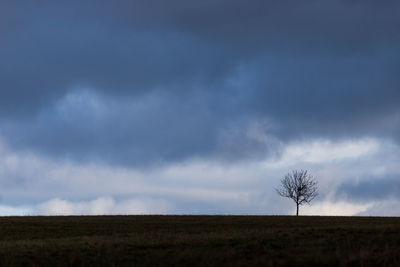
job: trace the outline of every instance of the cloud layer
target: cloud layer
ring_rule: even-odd
[[[26,215],[39,214],[43,215],[114,214],[293,214],[296,205],[290,200],[279,197],[273,189],[279,186],[279,181],[288,170],[304,168],[309,169],[318,181],[320,195],[311,206],[305,206],[300,209],[301,214],[330,215],[396,215],[393,206],[400,201],[398,197],[395,178],[390,179],[392,187],[388,186],[388,180],[379,177],[398,177],[400,173],[398,162],[400,155],[399,145],[378,139],[363,139],[332,144],[322,140],[311,143],[306,142],[283,145],[281,156],[257,161],[224,162],[200,159],[166,165],[151,169],[134,168],[94,163],[77,163],[73,161],[53,159],[29,153],[13,152],[3,146],[0,155],[2,159],[0,166],[1,188],[3,202],[0,208],[1,215]],[[331,157],[319,157],[322,150],[327,151],[330,146],[336,149]],[[376,160],[387,154],[391,155],[384,164]],[[364,144],[365,148],[360,151],[359,144]]]
[[[2,1],[0,7],[0,136],[3,149],[0,178],[6,189],[2,192],[6,210],[17,205],[40,206],[50,210],[61,205],[72,213],[92,212],[98,200],[106,206],[105,211],[116,210],[136,211],[119,207],[127,200],[149,198],[170,204],[165,212],[258,213],[263,210],[253,202],[267,203],[272,196],[269,190],[284,173],[295,167],[315,167],[322,180],[332,182],[338,191],[324,195],[334,211],[335,201],[344,203],[340,209],[361,212],[366,206],[353,208],[363,202],[388,201],[387,194],[397,200],[398,171],[393,165],[399,154],[390,147],[397,147],[400,140],[400,79],[398,73],[400,62],[399,16],[400,4],[392,0],[379,1],[280,1],[275,3],[262,1],[167,1],[70,1],[61,4],[46,0],[33,3]],[[108,179],[132,188],[146,180],[147,189],[124,192],[102,189],[99,180],[108,185]],[[228,172],[232,181],[240,180],[249,187],[244,191],[229,189],[231,182],[227,180],[222,187],[214,171],[222,176]],[[184,179],[172,183],[181,172],[167,173],[181,165],[189,167]],[[215,196],[214,203],[197,202],[197,196],[206,191]],[[274,173],[267,184],[261,183],[262,171]],[[379,172],[369,167],[384,158]],[[208,182],[190,191],[187,183],[201,184],[204,179]],[[170,195],[152,193],[165,186]],[[86,180],[83,169],[95,181],[85,185]],[[180,195],[186,190],[194,195],[189,200]],[[47,195],[46,189],[60,187],[64,188]],[[279,207],[265,210],[278,213]],[[332,171],[337,176],[336,180],[330,177]],[[149,212],[165,211],[149,208]],[[264,192],[258,191],[259,186],[264,186]],[[204,170],[195,164],[205,164]],[[208,175],[216,180],[203,178]],[[240,209],[228,208],[237,205]]]

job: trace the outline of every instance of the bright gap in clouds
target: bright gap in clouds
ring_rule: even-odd
[[[293,214],[295,207],[291,200],[279,197],[273,189],[279,185],[279,181],[285,174],[293,169],[307,168],[318,179],[320,195],[310,207],[304,206],[300,208],[300,214],[325,215],[355,215],[359,214],[378,215],[380,210],[400,203],[398,199],[376,199],[362,203],[346,199],[335,199],[335,191],[338,186],[349,181],[360,181],[372,174],[387,175],[400,173],[400,169],[397,164],[400,159],[399,146],[384,140],[369,138],[339,142],[321,140],[285,145],[280,157],[267,159],[263,161],[223,163],[198,159],[181,163],[175,163],[157,168],[143,170],[93,163],[80,164],[70,161],[56,160],[25,152],[12,152],[2,143],[0,147],[0,175],[2,202],[0,208],[0,215],[39,215],[152,214]],[[384,162],[378,161],[385,154],[392,155]]]
[[[286,166],[296,164],[297,162],[308,163],[329,163],[333,161],[339,161],[356,159],[362,157],[372,154],[378,151],[382,142],[382,141],[371,138],[367,138],[363,139],[358,139],[335,142],[321,139],[302,142],[293,143],[286,146],[280,159],[276,161],[266,161],[267,166]]]

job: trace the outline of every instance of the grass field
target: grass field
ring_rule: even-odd
[[[0,217],[0,265],[7,265],[62,265],[104,265],[108,266],[135,265],[156,266],[173,265],[210,266],[307,266],[314,264],[353,266],[400,266],[400,218],[358,217],[326,217],[258,216],[61,216],[57,217]]]

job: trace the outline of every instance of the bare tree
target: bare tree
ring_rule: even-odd
[[[317,183],[313,176],[309,174],[307,170],[302,170],[298,171],[296,170],[291,173],[286,174],[284,178],[281,180],[281,184],[280,188],[275,189],[280,196],[290,198],[296,203],[296,216],[298,216],[299,210],[299,206],[305,203],[310,204],[311,201],[318,195],[317,190]]]

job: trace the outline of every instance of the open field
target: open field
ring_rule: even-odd
[[[226,265],[233,266],[264,265],[279,266],[285,265],[298,266],[314,264],[371,266],[376,265],[391,266],[400,266],[400,218],[358,217],[302,217],[280,216],[61,216],[57,217],[0,217],[0,265],[78,265],[141,265],[152,266],[169,265],[216,266]]]

